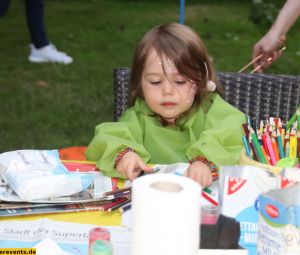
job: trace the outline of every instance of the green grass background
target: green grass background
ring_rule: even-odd
[[[179,17],[179,0],[151,0],[45,0],[46,8],[46,25],[49,38],[57,47],[74,57],[74,64],[66,66],[55,64],[35,64],[28,62],[29,46],[29,34],[27,28],[23,0],[14,0],[6,15],[0,18],[0,152],[19,149],[51,149],[77,145],[87,145],[93,136],[94,128],[99,123],[113,120],[113,83],[112,74],[113,68],[120,66],[130,66],[133,52],[135,46],[144,33],[154,26],[165,23],[177,22]],[[197,31],[203,39],[213,59],[217,71],[236,71],[250,61],[253,44],[269,29],[256,25],[249,20],[251,1],[232,1],[226,0],[214,1],[186,0],[185,23]],[[267,72],[281,74],[300,74],[300,37],[298,21],[288,34],[288,48],[283,55]]]

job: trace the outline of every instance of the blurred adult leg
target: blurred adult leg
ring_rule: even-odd
[[[0,17],[4,15],[9,7],[10,3],[10,0],[0,0]]]
[[[73,62],[73,58],[69,56],[65,53],[57,50],[55,46],[49,42],[45,27],[44,14],[45,7],[44,6],[44,0],[25,0],[26,12],[27,22],[31,37],[29,61],[37,63],[50,62],[60,63],[65,64],[69,64]]]
[[[26,14],[28,26],[31,37],[31,43],[38,49],[43,47],[50,44],[46,33],[45,27],[44,16],[44,0],[25,0]]]

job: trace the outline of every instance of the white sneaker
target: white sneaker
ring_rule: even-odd
[[[66,53],[58,51],[54,45],[50,44],[41,48],[37,49],[35,47],[33,44],[30,44],[30,49],[31,51],[28,59],[29,59],[30,62],[40,63],[49,62],[66,64],[70,64],[73,62],[73,58],[67,55]]]

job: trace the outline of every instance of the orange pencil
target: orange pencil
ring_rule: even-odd
[[[270,156],[267,154],[265,149],[263,145],[261,145],[261,148],[264,155],[268,163],[268,164],[272,165]]]
[[[271,140],[271,142],[274,153],[276,160],[277,162],[280,158],[279,157],[278,146],[277,148],[277,143],[274,137],[272,137]]]

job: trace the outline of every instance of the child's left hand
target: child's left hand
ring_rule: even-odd
[[[194,180],[200,184],[202,188],[204,188],[211,185],[213,181],[213,180],[210,168],[204,163],[200,161],[195,161],[190,165],[185,174],[185,176],[192,178]]]

